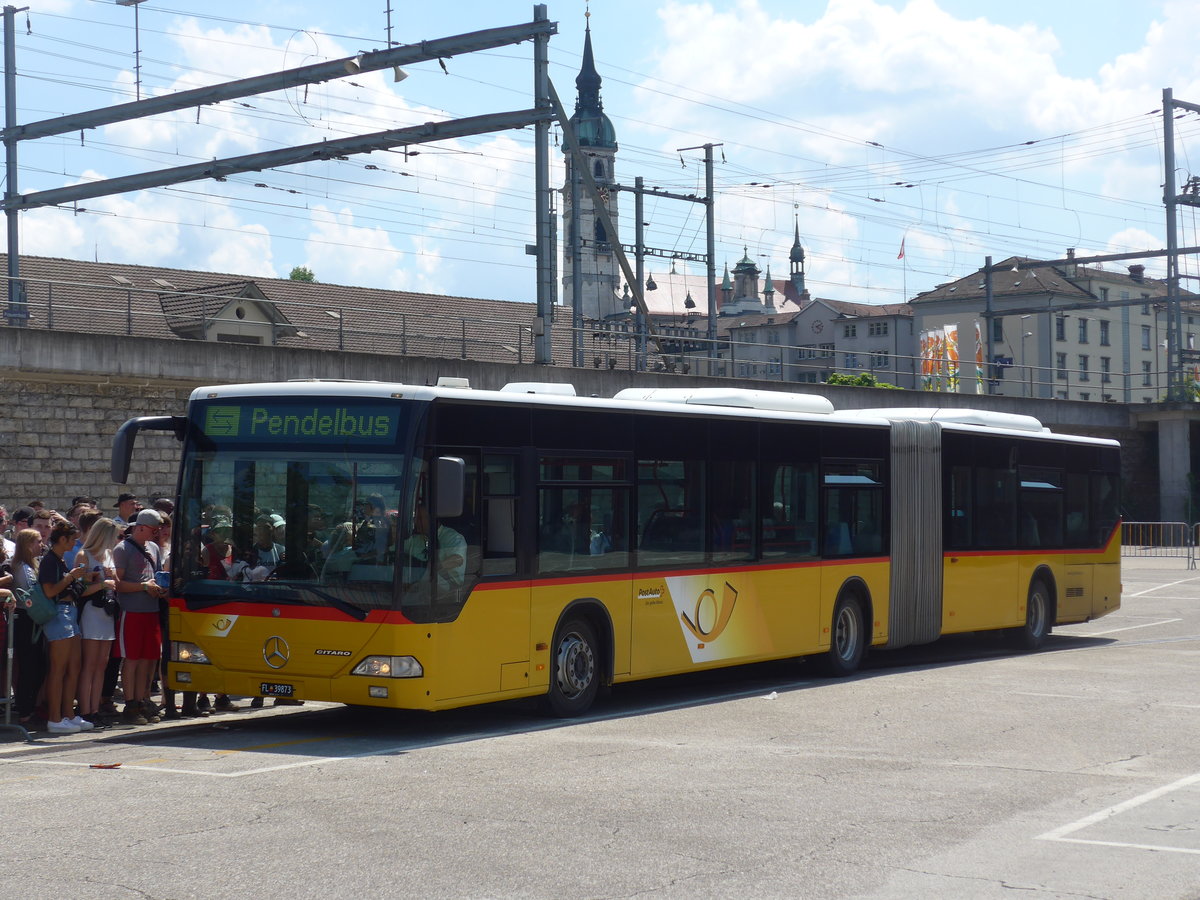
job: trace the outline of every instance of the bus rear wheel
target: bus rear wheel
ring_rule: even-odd
[[[847,676],[857,671],[865,652],[866,638],[865,624],[861,601],[853,593],[844,593],[838,599],[833,614],[830,647],[823,659],[823,668],[827,674],[836,677]]]
[[[597,694],[600,680],[599,656],[595,632],[589,623],[582,619],[571,619],[559,626],[552,647],[552,667],[549,691],[543,700],[546,711],[558,717],[567,718],[581,715],[591,706]]]
[[[1049,589],[1041,578],[1035,578],[1030,586],[1026,607],[1026,624],[1011,631],[1014,645],[1019,649],[1026,651],[1036,651],[1042,647],[1051,629],[1051,612],[1052,608]]]

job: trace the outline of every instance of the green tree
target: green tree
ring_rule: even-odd
[[[294,266],[289,275],[290,280],[308,283],[316,283],[316,279],[312,270],[305,266]]]
[[[871,387],[887,389],[901,389],[895,385],[885,382],[879,381],[873,373],[864,372],[856,376],[834,373],[829,376],[825,383],[832,385],[841,385]]]

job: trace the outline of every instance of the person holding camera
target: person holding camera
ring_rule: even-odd
[[[76,601],[84,589],[82,582],[87,573],[86,567],[78,566],[69,569],[64,559],[73,547],[78,528],[66,520],[52,526],[49,536],[49,548],[42,558],[38,570],[38,579],[45,596],[56,603],[56,615],[42,627],[49,645],[49,669],[44,683],[48,725],[47,730],[53,734],[70,734],[94,728],[92,723],[83,721],[73,710],[81,662],[81,642]]]
[[[112,554],[116,578],[115,588],[121,610],[116,631],[117,652],[125,659],[122,674],[126,705],[122,713],[122,721],[128,724],[142,725],[160,722],[159,710],[150,699],[151,680],[162,650],[161,628],[159,622],[159,600],[167,592],[155,582],[155,573],[160,567],[159,546],[154,542],[163,519],[156,510],[144,509],[136,514],[129,537],[117,545]]]
[[[89,574],[80,615],[80,626],[82,634],[82,662],[77,695],[81,718],[98,726],[108,724],[99,710],[105,672],[115,635],[115,620],[118,609],[114,594],[116,574],[112,551],[121,542],[121,529],[111,518],[100,517],[91,524],[76,562],[85,566]]]

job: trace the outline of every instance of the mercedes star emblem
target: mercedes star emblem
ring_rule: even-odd
[[[285,640],[278,636],[272,636],[265,641],[263,648],[263,658],[267,665],[274,669],[282,668],[289,661],[290,650],[289,646]]]

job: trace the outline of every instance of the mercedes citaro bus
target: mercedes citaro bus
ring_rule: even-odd
[[[1020,648],[1037,649],[1055,624],[1084,622],[1119,608],[1119,447],[1114,441],[1054,434],[1030,417],[968,410],[884,409],[840,413],[818,395],[730,389],[626,389],[610,399],[577,397],[569,385],[514,384],[497,391],[366,382],[300,382],[204,387],[192,393],[186,416],[143,417],[125,422],[114,440],[113,480],[126,481],[136,433],[145,429],[174,431],[182,446],[169,599],[170,683],[174,689],[434,710],[515,698],[541,697],[550,712],[566,717],[588,710],[599,690],[614,683],[779,658],[812,656],[834,675],[852,673],[868,650],[926,643],[952,633],[1003,629]]]

